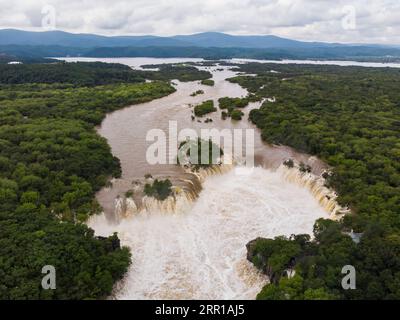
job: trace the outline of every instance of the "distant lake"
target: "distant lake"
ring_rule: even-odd
[[[162,58],[140,57],[121,57],[109,58],[75,57],[58,57],[53,59],[63,60],[69,62],[96,62],[115,63],[119,63],[127,65],[135,69],[141,69],[140,67],[144,65],[159,64],[181,63],[188,62],[199,62],[204,61],[204,59],[198,58]]]
[[[287,64],[299,64],[322,65],[327,65],[348,66],[374,67],[381,67],[400,68],[400,63],[390,63],[368,62],[349,61],[331,60],[267,60],[245,59],[229,59],[228,61],[238,63],[246,63],[253,62],[264,63]]]
[[[150,64],[165,64],[172,63],[195,62],[206,61],[201,58],[162,58],[140,57],[127,57],[109,58],[75,57],[58,57],[54,59],[63,60],[69,62],[75,62],[79,61],[86,62],[93,62],[95,61],[113,63],[120,63],[128,65],[136,69],[140,69],[140,66]],[[381,67],[400,68],[400,63],[390,63],[368,62],[326,60],[267,60],[245,59],[227,59],[221,61],[226,61],[236,63],[242,63],[253,62],[264,63],[287,64],[299,64],[322,65],[354,66],[369,67]]]

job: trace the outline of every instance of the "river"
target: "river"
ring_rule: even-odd
[[[245,115],[242,121],[222,120],[220,111],[210,114],[211,123],[192,121],[192,105],[211,99],[215,101],[224,96],[235,97],[246,96],[247,91],[236,84],[230,83],[226,79],[237,75],[226,66],[206,67],[213,75],[214,87],[204,86],[197,82],[184,83],[174,80],[177,91],[169,96],[146,103],[132,106],[108,114],[98,129],[98,133],[107,139],[114,155],[121,160],[122,178],[112,180],[113,186],[102,189],[96,196],[105,213],[91,218],[88,224],[99,235],[106,236],[118,231],[122,244],[130,247],[132,251],[132,264],[125,278],[117,283],[110,298],[117,299],[254,299],[268,279],[246,260],[246,243],[257,237],[270,237],[303,233],[311,234],[315,220],[321,217],[329,218],[333,210],[332,204],[328,203],[320,180],[315,179],[326,166],[318,159],[283,146],[271,146],[264,143],[257,128],[246,119],[251,108],[258,108],[261,103],[253,103],[244,109]],[[116,205],[135,182],[142,181],[145,174],[150,174],[157,178],[169,178],[174,184],[186,189],[194,188],[194,177],[176,165],[150,165],[146,160],[146,151],[151,143],[145,140],[147,132],[152,129],[168,130],[169,121],[177,121],[178,129],[192,128],[198,131],[202,128],[255,129],[255,160],[256,168],[246,173],[230,170],[201,179],[195,200],[182,203],[178,210],[165,210],[161,207],[149,207],[141,213],[126,214],[116,220]],[[282,161],[291,158],[311,164],[314,176],[301,176],[293,171],[289,172],[282,168]],[[172,62],[168,59],[117,58],[95,60],[123,63],[137,68],[144,64]],[[199,89],[204,90],[204,94],[193,97],[189,95]],[[189,58],[182,61],[194,61]]]

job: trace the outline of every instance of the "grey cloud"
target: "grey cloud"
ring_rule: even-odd
[[[14,0],[12,4],[7,0],[0,0],[0,28],[10,27],[25,29],[40,30],[41,18],[41,8],[45,5],[53,5],[57,13],[57,28],[72,32],[90,32],[102,34],[151,34],[160,35],[187,34],[208,31],[218,31],[236,34],[273,34],[303,40],[377,43],[400,43],[400,34],[398,27],[400,23],[400,2],[396,0],[355,0],[351,1],[343,0],[334,1],[324,0],[158,0]],[[347,5],[355,6],[356,14],[356,30],[345,30],[342,25],[343,9]]]

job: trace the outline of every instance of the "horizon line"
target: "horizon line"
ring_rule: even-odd
[[[336,42],[338,41],[331,42],[323,40],[301,40],[273,34],[235,34],[227,32],[217,31],[207,31],[184,34],[163,35],[151,34],[120,34],[116,35],[104,34],[94,32],[76,32],[68,31],[60,29],[48,30],[23,29],[8,27],[0,27],[0,31],[9,30],[25,32],[41,33],[56,32],[61,32],[74,35],[91,35],[105,37],[109,38],[122,37],[151,37],[166,38],[170,38],[178,36],[190,36],[210,33],[221,34],[236,37],[275,37],[287,40],[309,43],[339,44],[340,45],[366,46],[370,45],[377,46],[395,47],[400,46],[400,44],[391,43],[391,44],[374,43],[360,42]]]

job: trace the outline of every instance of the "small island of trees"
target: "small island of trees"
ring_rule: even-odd
[[[162,201],[166,199],[170,196],[172,195],[172,184],[170,180],[169,179],[161,180],[156,179],[151,183],[146,183],[144,187],[144,194],[147,196],[156,198],[158,200]]]
[[[208,100],[194,107],[194,112],[197,117],[201,117],[207,114],[217,111],[217,110],[214,106],[214,101],[212,100]]]
[[[203,85],[210,86],[214,86],[215,84],[214,80],[208,79],[204,79],[206,80],[202,80],[201,83]]]

